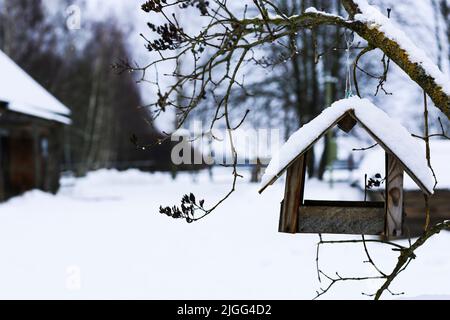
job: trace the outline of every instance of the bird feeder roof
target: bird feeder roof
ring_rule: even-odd
[[[295,132],[273,157],[262,179],[261,193],[269,186],[273,184],[297,159],[303,155],[325,134],[345,118],[350,117],[357,121],[383,149],[397,158],[401,163],[404,169],[424,193],[432,195],[435,182],[432,171],[429,167],[424,153],[419,141],[413,137],[398,121],[390,117],[383,111],[367,99],[362,99],[358,97],[352,97],[335,102],[318,116]]]

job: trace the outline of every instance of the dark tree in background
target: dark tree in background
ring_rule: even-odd
[[[282,119],[286,137],[290,135],[293,130],[307,123],[323,111],[324,107],[329,103],[343,97],[345,83],[336,79],[345,79],[345,63],[344,59],[346,46],[344,30],[338,26],[316,26],[306,29],[302,29],[279,41],[281,45],[268,47],[265,51],[265,57],[258,62],[263,66],[267,65],[271,69],[266,77],[247,85],[246,90],[234,102],[239,103],[246,101],[250,104],[256,104],[266,108],[266,113],[275,107],[278,111],[281,105],[286,117]],[[288,16],[301,14],[307,8],[314,7],[324,11],[340,14],[342,10],[339,0],[279,0],[275,2],[281,12]],[[308,165],[308,176],[322,178],[325,171],[329,157],[329,140],[326,136],[325,147],[323,154],[315,154],[313,149],[309,154]]]
[[[449,43],[450,43],[450,4],[448,0],[440,0],[440,4],[443,15],[444,16],[447,27],[447,35]],[[448,59],[450,60],[450,50],[449,53]]]
[[[81,30],[67,30],[64,11],[73,1],[64,0],[59,4],[62,9],[54,15],[49,15],[42,0],[31,1],[25,0],[2,0],[0,4],[0,48],[28,73],[71,109],[73,125],[66,127],[65,140],[65,159],[67,169],[71,169],[78,175],[83,175],[92,170],[103,168],[111,168],[124,169],[136,167],[146,170],[170,170],[170,143],[158,144],[162,137],[153,126],[152,120],[142,106],[141,92],[135,78],[128,72],[119,74],[112,66],[121,60],[127,60],[131,57],[126,39],[128,34],[113,17],[101,22],[93,22],[85,21]],[[154,150],[143,150],[131,141],[131,136],[138,136],[142,143],[158,145]]]

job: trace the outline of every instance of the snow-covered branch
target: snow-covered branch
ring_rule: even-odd
[[[343,5],[354,22],[350,24],[350,28],[367,41],[372,46],[381,50],[405,72],[414,81],[424,90],[433,101],[436,106],[450,119],[450,80],[448,75],[444,74],[432,60],[421,49],[417,47],[401,29],[396,26],[396,24],[374,7],[368,4],[367,0],[342,0]]]
[[[286,18],[281,16],[240,20],[241,25],[262,25],[266,24],[278,26],[282,25],[300,28],[309,28],[321,25],[338,25],[352,30],[368,42],[370,46],[381,50],[430,96],[436,106],[450,119],[450,80],[448,75],[444,74],[434,62],[425,54],[423,50],[417,47],[410,39],[394,22],[365,0],[342,0],[342,4],[349,14],[350,20],[341,17],[316,10],[312,8],[307,9],[303,14]]]

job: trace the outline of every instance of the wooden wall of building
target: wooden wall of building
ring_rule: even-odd
[[[56,192],[59,186],[59,181],[62,159],[62,133],[63,126],[58,123],[16,113],[10,112],[4,112],[0,118],[0,201],[7,199],[33,189],[39,189],[50,192]]]

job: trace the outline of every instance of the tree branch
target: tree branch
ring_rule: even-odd
[[[355,21],[347,26],[368,42],[372,46],[380,49],[405,72],[414,81],[424,90],[438,108],[450,119],[450,97],[436,81],[433,77],[431,77],[422,65],[415,62],[408,53],[403,49],[399,43],[387,36],[385,32],[361,22]],[[352,20],[355,16],[357,14],[362,12],[354,0],[342,0],[342,4],[349,14]]]
[[[354,0],[341,0],[344,7],[349,14],[351,20],[346,20],[341,17],[321,12],[309,12],[287,18],[278,16],[265,18],[258,17],[256,18],[239,20],[237,23],[243,26],[264,26],[268,24],[278,26],[289,26],[292,28],[310,28],[322,25],[335,25],[347,28],[355,32],[369,43],[369,47],[380,49],[387,57],[393,61],[415,82],[424,90],[438,108],[450,119],[450,96],[445,92],[443,87],[437,83],[436,79],[429,75],[427,71],[422,65],[415,62],[411,57],[408,52],[403,49],[400,43],[395,40],[390,38],[386,33],[372,26],[362,22],[353,20],[356,14],[362,13],[357,4]]]
[[[415,251],[419,248],[430,238],[435,235],[440,233],[443,230],[450,229],[450,220],[438,224],[428,230],[413,244],[408,248],[400,249],[401,253],[398,259],[397,265],[395,267],[392,272],[387,278],[385,282],[375,295],[375,299],[379,300],[384,292],[388,290],[392,282],[405,268],[416,256]]]

